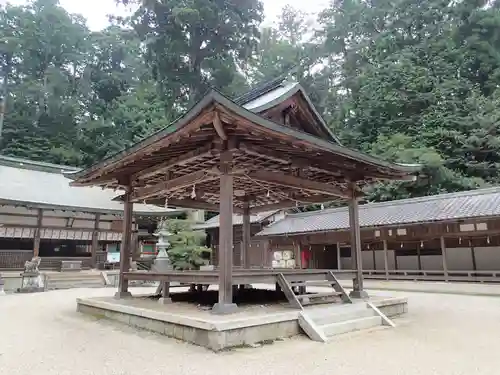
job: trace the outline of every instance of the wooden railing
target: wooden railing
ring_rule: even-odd
[[[500,282],[500,271],[475,271],[449,270],[446,272],[440,270],[363,270],[363,274],[366,279],[402,280],[427,281],[446,281],[469,282]]]

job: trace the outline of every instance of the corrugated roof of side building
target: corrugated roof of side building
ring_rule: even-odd
[[[368,203],[359,207],[360,227],[374,227],[394,225],[453,220],[468,218],[500,216],[500,187],[462,192],[376,203]],[[285,218],[270,225],[258,234],[266,236],[297,234],[341,230],[349,228],[348,207],[342,207],[318,211],[289,215]]]
[[[62,173],[78,171],[78,168],[39,162],[3,156],[0,157],[0,204],[20,205],[35,208],[58,209],[97,213],[123,213],[123,204],[112,199],[120,193],[95,187],[70,187],[71,180]],[[146,216],[166,216],[178,213],[182,211],[141,204],[134,204],[134,213]]]

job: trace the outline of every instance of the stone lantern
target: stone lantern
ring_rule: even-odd
[[[155,272],[162,272],[172,270],[172,266],[168,255],[167,250],[169,248],[170,244],[167,238],[173,234],[168,231],[166,221],[161,221],[159,227],[157,231],[154,235],[158,237],[157,245],[158,251],[157,257],[154,262],[153,268]]]

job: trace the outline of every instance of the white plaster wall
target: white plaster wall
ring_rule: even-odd
[[[76,219],[73,223],[72,227],[77,228],[86,228],[93,229],[94,227],[94,220],[86,220]]]
[[[0,209],[0,213],[11,213],[22,214],[33,215],[37,215],[37,210],[31,210],[23,207],[5,206],[1,206]]]
[[[388,248],[388,269],[391,270],[395,270],[394,252],[394,250],[389,250]]]
[[[403,270],[418,270],[418,258],[415,254],[415,256],[398,256],[398,269]]]
[[[374,268],[373,259],[373,255],[371,250],[366,251],[365,249],[363,252],[362,250],[362,268],[366,270],[373,270]]]
[[[476,247],[475,252],[477,269],[478,271],[485,270],[483,271],[492,270],[496,270],[494,271],[500,270],[500,247]]]
[[[471,249],[464,247],[462,248],[446,248],[446,254],[447,266],[448,270],[473,270],[473,265],[472,260]]]
[[[421,260],[422,270],[434,271],[435,270],[443,270],[442,258],[441,255],[423,255],[422,257],[421,255]]]
[[[42,226],[48,226],[61,227],[66,228],[67,218],[53,218],[43,217],[42,220]]]
[[[341,260],[342,269],[352,269],[352,262],[351,257],[342,257]]]
[[[45,215],[60,217],[72,217],[81,219],[85,219],[94,220],[95,215],[86,213],[56,210],[44,210]],[[5,206],[0,206],[0,214],[5,213],[12,213],[19,214],[32,215],[37,216],[38,212],[36,209],[28,209],[23,207]],[[115,220],[121,215],[101,215],[101,220]]]
[[[6,225],[10,224],[25,225],[36,225],[37,223],[37,217],[25,216],[14,216],[0,215],[0,224]]]
[[[379,270],[384,270],[385,265],[384,264],[384,251],[382,250],[376,250],[375,253],[376,269]],[[388,257],[392,256],[393,256],[391,253],[390,255],[388,250]],[[388,266],[390,263],[390,259],[388,258]]]

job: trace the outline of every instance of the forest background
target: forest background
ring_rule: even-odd
[[[500,183],[500,1],[386,0],[335,0],[317,14],[311,15],[286,6],[277,21],[269,25],[263,24],[263,3],[259,0],[118,0],[122,4],[135,6],[136,11],[129,17],[113,17],[108,28],[91,32],[82,16],[70,14],[54,0],[35,0],[20,6],[0,5],[0,108],[0,154],[60,164],[88,166],[132,144],[172,122],[213,86],[233,98],[260,83],[289,71],[305,87],[318,109],[343,145],[395,162],[422,163],[423,169],[416,182],[378,184],[368,191],[368,200],[379,201],[465,190],[496,185]]]

